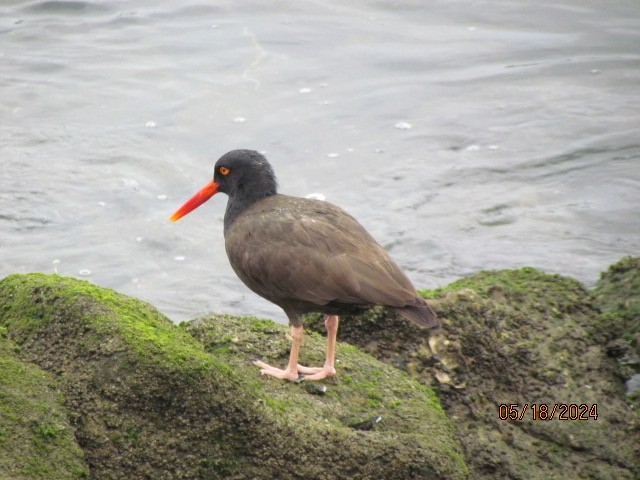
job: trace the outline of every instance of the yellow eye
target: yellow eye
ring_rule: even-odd
[[[229,174],[230,173],[230,169],[222,166],[222,167],[219,168],[219,173],[225,176]]]

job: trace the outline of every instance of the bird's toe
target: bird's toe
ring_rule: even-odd
[[[318,373],[324,369],[321,367],[308,367],[298,364],[297,367],[297,371],[302,374],[308,375],[310,374],[314,374]]]
[[[252,363],[257,366],[261,369],[260,374],[274,377],[279,379],[291,381],[299,381],[299,374],[297,370],[281,369],[271,366],[259,360],[256,360]]]
[[[335,368],[329,365],[325,365],[324,367],[318,369],[319,371],[309,375],[305,375],[305,380],[310,381],[315,381],[324,379],[330,377],[335,376],[336,372]]]

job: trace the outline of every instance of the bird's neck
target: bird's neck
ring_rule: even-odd
[[[224,230],[225,234],[229,228],[243,211],[258,201],[262,199],[275,194],[276,192],[262,192],[252,195],[230,196],[227,204],[224,219]]]

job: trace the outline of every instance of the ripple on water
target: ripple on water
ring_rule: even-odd
[[[508,225],[515,223],[517,220],[517,215],[510,212],[512,208],[510,205],[504,204],[498,204],[491,207],[481,210],[481,216],[478,220],[479,224],[484,226],[493,227]]]
[[[43,229],[49,226],[52,222],[49,218],[43,217],[33,216],[17,215],[4,213],[0,215],[0,221],[6,221],[11,223],[14,231],[29,231]]]
[[[101,3],[83,1],[61,0],[51,0],[47,1],[35,2],[21,9],[25,12],[39,14],[74,14],[83,15],[89,13],[108,13],[113,10],[107,6]]]

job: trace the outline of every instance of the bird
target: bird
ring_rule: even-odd
[[[220,192],[228,196],[224,220],[225,249],[231,266],[241,281],[252,291],[283,309],[290,323],[292,343],[287,366],[279,369],[260,360],[253,360],[261,374],[288,381],[321,380],[336,375],[335,358],[338,327],[341,315],[357,313],[374,305],[382,305],[416,324],[431,328],[439,327],[438,318],[426,301],[420,296],[407,276],[359,222],[343,209],[326,201],[278,194],[278,185],[273,168],[263,154],[253,150],[239,149],[223,154],[215,164],[213,179],[182,205],[170,218],[173,223]],[[326,359],[323,367],[306,367],[297,363],[304,334],[302,316],[312,312],[322,313],[327,331]]]

